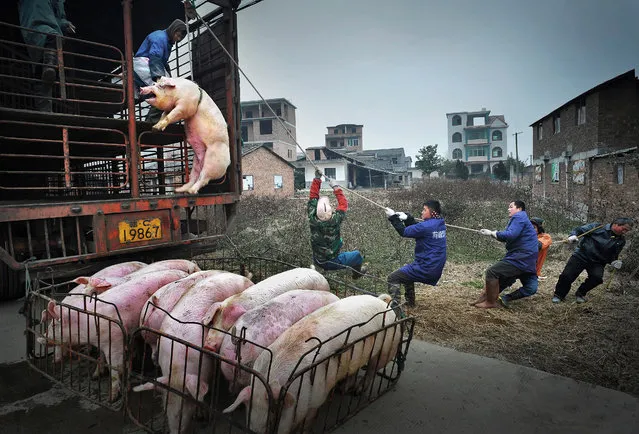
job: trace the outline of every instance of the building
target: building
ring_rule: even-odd
[[[308,147],[306,151],[306,157],[302,157],[295,165],[299,168],[304,168],[306,187],[310,187],[316,166],[328,177],[349,188],[380,188],[403,185],[411,185],[411,175],[410,168],[412,159],[405,156],[403,148],[398,148],[362,151],[358,152],[335,150],[324,147]]]
[[[507,141],[508,137],[508,125],[503,115],[490,116],[490,111],[483,108],[479,111],[447,113],[448,133],[448,145],[447,158],[453,160],[461,160],[467,165],[471,175],[476,175],[487,172],[492,174],[492,167],[507,159],[508,151]]]
[[[241,135],[243,144],[251,148],[255,145],[262,145],[272,150],[287,161],[296,161],[296,107],[289,101],[283,98],[265,100],[268,105],[261,100],[241,102],[241,111],[242,115],[241,126]],[[279,122],[278,118],[283,122],[284,126]]]
[[[339,125],[327,127],[327,133],[325,136],[325,146],[330,149],[338,150],[357,151],[361,151],[363,148],[363,125],[349,124],[341,124]]]
[[[242,157],[243,195],[268,196],[291,197],[294,195],[294,174],[295,166],[284,158],[273,151],[270,147],[263,145],[243,146]]]
[[[533,130],[533,162],[534,166],[533,193],[545,197],[559,199],[581,211],[582,215],[593,214],[602,215],[614,200],[625,196],[636,205],[637,161],[637,147],[639,143],[639,82],[633,69],[590,89],[551,111],[530,125]]]

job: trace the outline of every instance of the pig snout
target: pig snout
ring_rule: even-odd
[[[140,89],[140,95],[145,95],[154,94],[155,92],[155,86],[146,86],[141,88]]]

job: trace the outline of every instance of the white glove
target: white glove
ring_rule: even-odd
[[[578,241],[578,237],[576,235],[573,235],[569,236],[567,240],[569,241],[567,242],[574,243]]]
[[[480,229],[480,234],[488,236],[493,236],[491,237],[497,238],[496,233],[496,231],[492,231],[487,229]]]
[[[339,184],[337,184],[334,180],[329,178],[328,181],[331,188],[340,187]]]
[[[398,212],[397,214],[401,222],[407,220],[407,214],[403,212]]]
[[[395,211],[387,207],[386,209],[385,207],[385,212],[387,217],[390,217],[396,214]]]
[[[622,261],[620,260],[615,260],[611,262],[611,266],[618,270],[619,269],[621,269],[622,265]]]

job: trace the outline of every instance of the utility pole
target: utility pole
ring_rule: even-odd
[[[518,148],[518,135],[523,133],[521,132],[517,132],[513,134],[515,137],[516,154],[515,159],[516,159],[515,168],[517,183],[519,183],[519,167]]]

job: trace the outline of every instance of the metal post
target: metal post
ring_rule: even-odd
[[[513,134],[515,137],[516,154],[515,159],[516,159],[515,166],[515,171],[517,183],[519,183],[519,167],[518,148],[518,135],[523,133],[521,132],[517,132]]]
[[[138,169],[139,169],[137,136],[136,129],[133,77],[133,52],[132,29],[132,18],[131,14],[132,0],[122,0],[123,10],[124,31],[125,41],[125,67],[124,71],[126,82],[127,95],[129,156],[130,160],[129,174],[131,193],[133,198],[139,197],[139,190]]]

